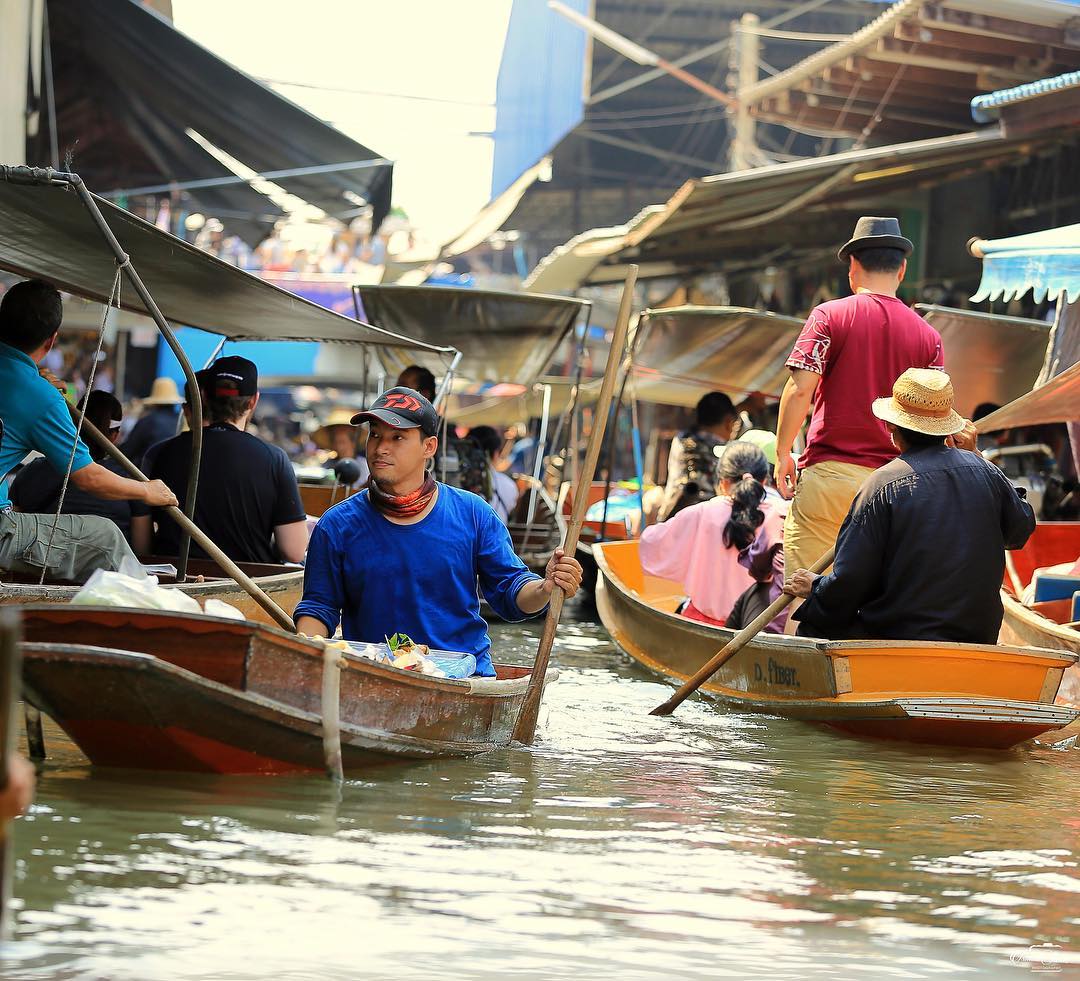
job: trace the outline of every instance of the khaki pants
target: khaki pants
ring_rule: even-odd
[[[798,480],[795,495],[785,522],[784,541],[785,570],[788,575],[799,569],[808,569],[836,542],[836,537],[856,495],[868,476],[875,471],[871,468],[835,461],[826,461],[809,467],[802,471]]]
[[[43,565],[47,565],[46,581],[64,580],[83,584],[96,569],[117,571],[125,557],[135,560],[134,554],[115,523],[104,517],[95,516],[60,514],[54,534],[52,528],[55,516],[12,512],[0,511],[0,569],[39,576]]]

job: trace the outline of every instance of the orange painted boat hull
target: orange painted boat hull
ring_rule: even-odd
[[[1067,725],[1077,717],[1077,711],[1053,704],[1064,671],[1076,662],[1076,655],[1060,652],[981,645],[902,641],[828,641],[762,634],[735,655],[702,688],[735,708],[822,723],[859,735],[973,747],[1006,748]],[[673,611],[684,593],[680,584],[648,576],[641,569],[636,542],[598,544],[594,549],[599,572],[597,607],[605,626],[622,649],[645,667],[682,682],[690,677],[734,636],[734,631],[682,618]]]

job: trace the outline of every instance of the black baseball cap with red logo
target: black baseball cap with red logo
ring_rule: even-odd
[[[244,397],[253,396],[258,393],[258,373],[256,365],[248,359],[238,356],[228,356],[217,360],[201,373],[202,377],[197,376],[201,389],[204,385],[207,396],[211,398],[230,397]]]
[[[364,422],[381,421],[396,429],[408,429],[419,428],[425,436],[437,436],[441,422],[431,402],[417,391],[406,387],[396,387],[388,390],[378,397],[369,410],[361,412],[353,416],[351,422],[355,426]]]

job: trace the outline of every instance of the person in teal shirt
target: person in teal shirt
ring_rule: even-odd
[[[41,453],[60,474],[71,471],[70,482],[80,490],[108,500],[138,500],[152,506],[175,504],[177,499],[161,480],[145,483],[125,478],[94,462],[85,444],[79,439],[63,396],[39,371],[38,364],[55,344],[63,313],[60,293],[43,280],[28,280],[11,287],[0,301],[0,524],[0,570],[38,576],[44,566],[48,579],[83,583],[95,569],[118,570],[124,558],[135,558],[118,527],[106,517],[79,515],[39,515],[13,511],[5,479],[31,452]]]
[[[295,612],[297,631],[312,636],[333,636],[340,622],[344,640],[378,643],[398,632],[434,649],[474,655],[479,675],[494,676],[487,625],[480,615],[477,586],[502,619],[519,621],[544,611],[556,584],[571,598],[581,584],[580,563],[556,549],[543,577],[531,573],[514,552],[508,531],[490,505],[478,495],[435,481],[427,467],[437,452],[439,419],[430,402],[416,390],[397,386],[380,396],[369,411],[353,416],[353,424],[370,423],[367,453],[372,479],[367,489],[330,508],[319,522],[309,543],[303,597]]]

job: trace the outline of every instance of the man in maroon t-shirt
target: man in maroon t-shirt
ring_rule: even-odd
[[[896,296],[913,247],[894,218],[863,217],[858,220],[852,239],[839,250],[838,257],[847,263],[852,296],[823,303],[812,311],[786,364],[791,371],[780,401],[777,441],[776,485],[783,496],[794,499],[785,524],[785,566],[790,571],[810,567],[832,544],[859,488],[869,474],[898,455],[884,424],[871,413],[874,400],[889,395],[897,378],[908,368],[944,368],[941,335]],[[813,411],[804,453],[800,456],[798,480],[791,449],[812,405]]]

